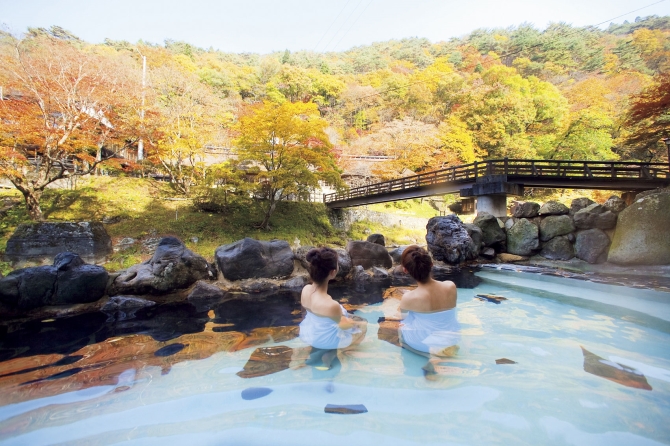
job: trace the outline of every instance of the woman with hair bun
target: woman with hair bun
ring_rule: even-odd
[[[455,284],[450,281],[439,282],[431,278],[432,260],[427,250],[413,244],[405,249],[401,258],[402,269],[417,281],[418,287],[406,293],[401,297],[400,308],[403,318],[399,328],[399,335],[402,346],[422,355],[428,354],[438,356],[453,356],[458,350],[457,344],[460,340],[460,326],[456,314],[457,290]]]
[[[323,247],[313,249],[308,252],[306,258],[310,265],[309,270],[312,283],[304,287],[301,294],[301,304],[307,310],[305,319],[300,323],[300,339],[314,348],[321,349],[341,349],[360,343],[365,334],[365,325],[351,318],[345,309],[328,294],[328,282],[336,277],[338,270],[338,253],[331,248]]]

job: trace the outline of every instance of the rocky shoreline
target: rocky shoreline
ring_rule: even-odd
[[[512,207],[512,216],[502,219],[481,213],[472,224],[463,224],[455,214],[429,219],[426,237],[427,246],[436,263],[434,273],[438,275],[481,266],[552,275],[670,292],[670,245],[660,228],[670,227],[670,190],[644,192],[628,208],[619,197],[612,197],[603,206],[584,199],[575,199],[570,207],[554,202],[544,203],[517,202]],[[53,264],[19,269],[0,279],[0,317],[5,320],[60,316],[90,311],[131,312],[140,308],[174,300],[230,299],[286,290],[299,290],[309,281],[305,256],[310,247],[292,248],[283,240],[262,241],[246,238],[217,248],[212,263],[191,251],[177,237],[163,237],[158,242],[152,258],[120,272],[108,273],[102,266],[86,264],[79,255],[71,252],[60,252],[53,257]],[[340,271],[336,280],[358,284],[375,283],[388,284],[411,281],[398,266],[403,247],[386,248],[383,234],[371,234],[366,241],[350,241],[345,248],[338,248]],[[16,232],[25,238],[25,234],[40,234],[36,228],[21,228]],[[52,237],[56,229],[49,223],[48,232]],[[36,243],[28,238],[34,256]],[[52,242],[48,248],[51,254],[55,249]],[[68,223],[65,230],[72,231],[72,223]],[[79,223],[85,229],[95,225]],[[640,252],[650,253],[640,260]],[[618,263],[604,263],[608,258]],[[96,239],[102,238],[96,228]],[[97,242],[108,250],[108,244]]]

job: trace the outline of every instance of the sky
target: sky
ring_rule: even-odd
[[[375,42],[410,37],[424,37],[436,42],[463,36],[478,28],[508,27],[527,22],[542,30],[551,22],[565,22],[577,27],[605,23],[600,27],[606,27],[611,22],[634,21],[637,16],[670,15],[670,0],[327,0],[4,0],[0,0],[0,24],[11,33],[25,32],[28,27],[47,27],[58,25],[90,43],[101,43],[105,39],[149,42],[162,44],[166,39],[188,42],[199,47],[238,53],[242,52],[267,53],[286,50],[339,51]]]

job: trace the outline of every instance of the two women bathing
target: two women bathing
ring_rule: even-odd
[[[451,356],[457,352],[460,338],[460,326],[456,317],[456,286],[450,281],[440,282],[431,278],[432,260],[427,251],[414,245],[405,249],[402,256],[401,263],[404,270],[417,281],[417,287],[403,295],[400,304],[402,322],[399,329],[399,336],[403,347],[422,355]],[[307,313],[300,325],[300,339],[315,349],[324,350],[347,349],[360,343],[365,336],[366,322],[347,313],[345,309],[328,294],[328,282],[336,277],[338,270],[338,259],[336,251],[326,247],[313,249],[306,255],[310,266],[309,271],[312,283],[304,287],[301,294],[301,303]],[[322,355],[324,366],[329,367],[336,354],[332,353]]]

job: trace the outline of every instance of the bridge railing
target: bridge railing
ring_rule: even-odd
[[[500,175],[533,178],[544,177],[582,179],[611,179],[615,180],[636,179],[649,180],[670,178],[667,163],[608,162],[586,161],[509,159],[505,158],[471,163],[372,184],[355,188],[343,193],[324,194],[324,203],[349,199],[429,186],[440,183],[457,183],[472,182],[487,176]]]

